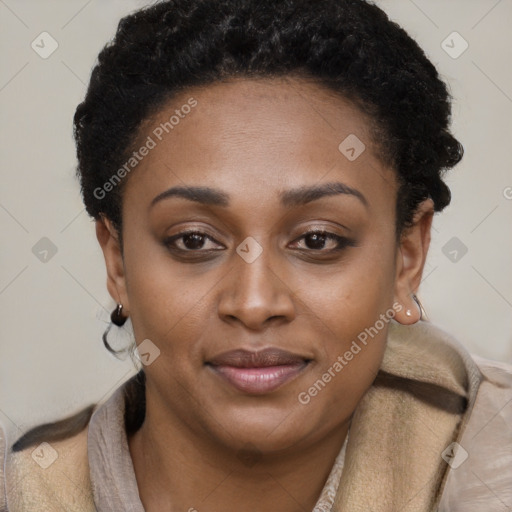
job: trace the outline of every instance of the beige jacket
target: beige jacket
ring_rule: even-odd
[[[388,343],[380,374],[355,411],[347,444],[343,470],[331,512],[510,512],[512,508],[512,366],[471,356],[457,341],[431,324],[423,321],[408,327],[393,323],[390,328]],[[14,454],[5,449],[5,484],[0,470],[0,512],[96,512],[91,489],[87,449],[87,429],[70,439],[52,444],[59,454],[58,460],[45,471],[34,462],[31,449]]]

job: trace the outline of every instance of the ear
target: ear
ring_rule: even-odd
[[[434,212],[434,203],[430,198],[421,202],[415,213],[412,226],[405,229],[401,236],[397,252],[395,290],[395,300],[403,305],[403,309],[395,315],[395,319],[399,322],[407,325],[415,323],[421,318],[421,310],[413,298],[419,288],[431,238],[431,229]]]
[[[107,288],[112,298],[123,306],[123,315],[129,316],[129,305],[124,267],[124,263],[119,238],[119,234],[109,219],[102,215],[100,219],[96,221],[96,235],[104,255],[107,273]]]

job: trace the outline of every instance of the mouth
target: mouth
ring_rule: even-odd
[[[261,395],[274,391],[294,379],[305,370],[312,360],[295,354],[275,348],[270,348],[258,352],[254,352],[241,349],[224,353],[205,363],[214,373],[240,391],[249,394]]]

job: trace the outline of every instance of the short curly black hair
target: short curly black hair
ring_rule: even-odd
[[[438,212],[451,202],[450,190],[442,179],[443,172],[457,164],[463,156],[463,147],[450,133],[451,97],[436,69],[416,42],[377,6],[364,0],[169,0],[155,3],[121,19],[114,39],[104,47],[93,70],[85,99],[77,108],[74,118],[74,134],[77,146],[78,166],[77,171],[87,212],[96,220],[105,214],[122,235],[122,183],[110,192],[106,201],[94,193],[108,181],[130,154],[142,123],[174,96],[192,86],[203,86],[232,78],[265,78],[288,76],[311,78],[353,102],[371,118],[382,160],[395,168],[400,186],[397,199],[397,233],[410,224],[420,201],[431,197]]]

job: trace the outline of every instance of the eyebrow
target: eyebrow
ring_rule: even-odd
[[[324,197],[343,194],[352,196],[358,198],[362,204],[368,207],[368,202],[366,198],[360,191],[340,182],[331,182],[313,186],[305,186],[294,189],[284,191],[279,194],[280,200],[283,207],[294,207],[301,206]],[[213,206],[228,207],[230,203],[230,195],[220,190],[209,187],[195,186],[175,186],[159,194],[151,201],[150,208],[162,200],[174,197],[178,197],[203,204]]]

